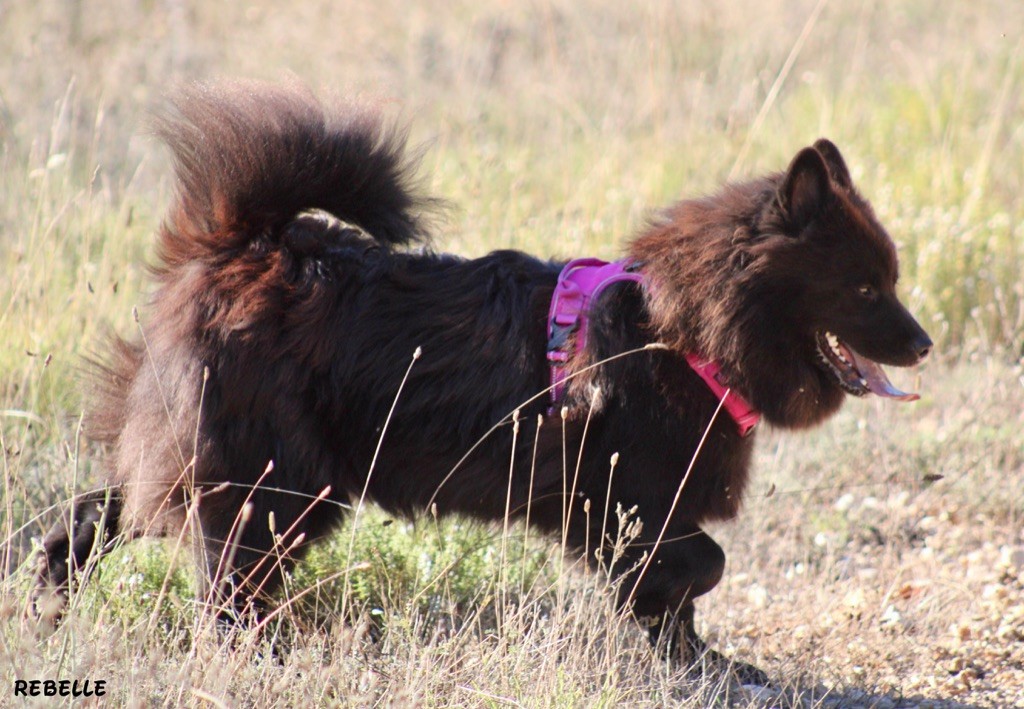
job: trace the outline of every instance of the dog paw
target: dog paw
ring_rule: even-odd
[[[727,676],[743,687],[751,689],[764,688],[772,686],[770,678],[764,671],[752,664],[732,659],[708,647],[695,660],[691,665],[691,671],[706,676],[710,674]]]
[[[749,663],[735,661],[731,661],[728,671],[736,677],[738,682],[746,689],[756,689],[768,687],[772,687],[771,681],[768,675],[761,669]]]

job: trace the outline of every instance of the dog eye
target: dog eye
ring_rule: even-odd
[[[874,299],[877,293],[874,287],[869,284],[863,284],[857,287],[857,291],[859,295],[867,299]]]

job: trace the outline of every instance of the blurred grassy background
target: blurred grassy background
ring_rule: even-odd
[[[623,3],[611,0],[482,0],[436,3],[399,0],[205,3],[194,0],[0,0],[0,431],[4,460],[4,528],[8,530],[97,476],[93,454],[79,455],[77,365],[105,328],[132,335],[131,307],[145,303],[145,266],[170,185],[166,156],[145,131],[145,113],[175,81],[231,75],[275,79],[294,76],[325,92],[370,94],[388,102],[426,149],[422,170],[432,191],[457,206],[438,233],[438,247],[471,255],[509,246],[552,256],[614,256],[654,207],[714,189],[724,180],[783,168],[795,151],[822,135],[842,147],[858,184],[900,247],[903,295],[937,341],[939,356],[926,373],[915,433],[902,437],[879,430],[877,406],[865,401],[806,445],[765,437],[759,459],[805,503],[823,501],[795,489],[904,479],[917,496],[925,470],[957,475],[971,484],[942,493],[1005,524],[1020,526],[1019,358],[1024,342],[1024,48],[1024,4],[999,0],[733,0]],[[846,528],[841,519],[801,519],[785,529],[794,535]],[[767,529],[793,515],[761,502],[749,513]],[[904,408],[885,420],[898,429],[916,415]],[[737,533],[732,546],[760,543],[747,526]]]

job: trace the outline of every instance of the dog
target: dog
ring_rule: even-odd
[[[364,495],[394,515],[457,513],[487,520],[523,517],[577,549],[606,545],[616,508],[633,509],[644,524],[619,564],[619,606],[645,620],[652,643],[682,661],[728,661],[705,645],[694,629],[694,601],[721,581],[726,556],[701,525],[736,516],[747,484],[757,418],[784,429],[808,429],[837,412],[847,395],[915,399],[891,385],[881,365],[914,366],[926,357],[933,343],[896,296],[898,265],[894,244],[856,188],[837,146],[824,138],[798,152],[787,169],[670,206],[631,240],[620,263],[562,263],[507,250],[472,259],[431,251],[428,238],[437,204],[418,190],[404,132],[369,109],[343,105],[328,108],[302,87],[224,83],[187,86],[156,116],[156,130],[172,153],[178,190],[159,234],[154,293],[135,342],[114,338],[92,381],[86,432],[109,449],[109,487],[76,500],[76,513],[45,535],[38,585],[62,595],[92,550],[102,552],[116,533],[179,533],[191,509],[206,598],[234,609],[265,604],[289,565],[340,521],[344,504]],[[731,667],[746,681],[766,682],[761,670],[738,662]],[[565,472],[565,450],[579,457],[578,471]]]

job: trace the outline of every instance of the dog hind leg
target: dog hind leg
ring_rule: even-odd
[[[281,583],[283,577],[304,554],[310,543],[324,535],[340,518],[340,508],[332,498],[318,499],[302,494],[256,489],[245,504],[246,512],[240,504],[233,515],[215,507],[200,511],[200,533],[193,541],[196,551],[199,581],[197,595],[211,605],[220,620],[230,624],[245,618],[251,610],[259,617],[268,606],[270,598]]]
[[[56,625],[63,614],[72,585],[83,582],[82,576],[113,548],[112,542],[118,533],[123,501],[122,490],[116,487],[105,487],[75,496],[58,521],[44,536],[35,574],[33,597],[33,609],[41,619]]]

